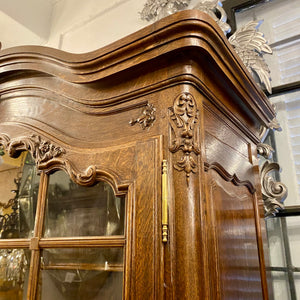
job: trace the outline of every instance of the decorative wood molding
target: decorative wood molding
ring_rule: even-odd
[[[116,179],[110,173],[100,170],[94,165],[89,166],[86,170],[82,172],[77,170],[68,159],[60,157],[67,152],[61,147],[55,145],[49,141],[45,140],[40,136],[34,134],[28,137],[25,136],[11,139],[7,134],[0,134],[0,149],[6,150],[9,156],[15,158],[19,156],[22,151],[29,151],[35,161],[38,171],[44,170],[48,173],[58,170],[62,170],[66,171],[74,182],[80,185],[87,186],[93,185],[93,184],[102,179],[110,183],[115,190],[116,193],[120,193],[128,187],[116,183]]]
[[[48,141],[43,139],[42,137],[35,134],[27,137],[25,136],[17,138],[10,139],[8,135],[4,134],[0,134],[0,146],[6,150],[9,156],[15,158],[19,156],[22,151],[29,151],[36,163],[38,168],[42,164],[46,163],[55,158],[60,156],[65,153],[64,149],[60,147],[55,145]]]
[[[211,164],[207,162],[205,162],[204,165],[204,169],[206,172],[212,169],[213,170],[215,170],[225,181],[230,182],[237,186],[246,186],[251,194],[253,194],[257,191],[256,190],[253,185],[249,180],[243,180],[245,181],[240,180],[236,174],[231,175],[231,174],[226,171],[219,163],[215,162]]]
[[[147,103],[145,108],[143,109],[141,114],[138,118],[134,119],[133,119],[128,123],[132,126],[133,126],[138,123],[144,131],[146,128],[148,129],[153,126],[154,123],[156,119],[155,113],[156,111],[155,107],[152,104],[148,103]]]
[[[196,103],[193,97],[190,93],[184,92],[177,96],[174,102],[173,107],[169,107],[169,120],[171,131],[169,137],[169,149],[173,154],[181,150],[183,153],[180,160],[174,164],[174,168],[179,171],[185,171],[186,175],[187,183],[189,183],[190,173],[196,173],[198,168],[197,167],[197,163],[194,157],[200,154],[199,141],[198,135],[197,128],[195,130],[195,124],[197,123],[199,111],[197,109]]]

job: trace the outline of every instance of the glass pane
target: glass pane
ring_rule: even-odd
[[[124,234],[125,196],[116,197],[110,185],[104,182],[98,182],[94,187],[85,187],[75,184],[64,171],[58,171],[50,176],[45,222],[44,237],[59,237],[82,236],[97,236],[120,235]]]
[[[300,217],[298,216],[293,217],[289,216],[291,217],[286,217],[287,229],[287,233],[289,241],[292,265],[299,268],[300,266],[300,257],[299,253],[300,245]]]
[[[0,233],[2,239],[11,238],[26,238],[31,236],[33,230],[37,197],[39,182],[39,176],[37,176],[35,164],[31,157],[30,153],[23,152],[17,159],[10,158],[3,150],[0,157],[0,188],[1,192],[0,201]]]
[[[272,277],[274,296],[274,300],[282,300],[284,299],[289,300],[290,298],[290,296],[289,287],[287,274],[285,272],[273,271],[272,273]]]
[[[41,286],[40,294],[42,300],[78,300],[83,299],[87,300],[110,299],[122,299],[123,279],[123,248],[80,248],[78,249],[53,249],[43,250],[42,254],[40,278]]]
[[[282,232],[281,218],[267,218],[266,221],[268,239],[270,258],[270,265],[274,267],[286,267],[285,258],[284,243],[283,239]]]
[[[275,131],[274,133],[276,146],[276,155],[281,168],[280,177],[280,181],[286,185],[288,189],[288,194],[287,198],[284,202],[285,206],[294,206],[300,204],[300,153],[299,149],[300,139],[300,91],[296,91],[292,92],[289,92],[285,94],[274,96],[270,98],[272,104],[276,106],[277,115],[276,117],[283,129],[282,132]]]
[[[300,273],[296,272],[298,273],[294,273],[294,280],[295,284],[296,294],[297,299],[300,299]]]
[[[30,251],[25,249],[0,249],[0,300],[17,300],[26,299],[27,288],[28,282],[28,278],[30,259]]]

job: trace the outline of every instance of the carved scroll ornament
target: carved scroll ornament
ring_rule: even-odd
[[[268,174],[273,171],[280,171],[280,166],[276,163],[269,163],[267,160],[261,168],[261,180],[263,200],[264,202],[265,216],[268,217],[276,214],[280,210],[284,208],[282,203],[287,196],[287,190],[286,186],[282,183],[276,181],[273,177]]]
[[[263,201],[264,203],[265,217],[268,217],[274,215],[280,210],[284,208],[282,203],[286,198],[288,193],[287,188],[284,184],[275,180],[270,174],[275,171],[280,172],[280,167],[278,163],[271,163],[267,160],[263,165],[260,170],[261,181]],[[267,159],[271,158],[273,150],[272,147],[266,144],[260,143],[257,147],[257,153]]]
[[[173,107],[169,107],[169,120],[171,127],[170,140],[170,144],[169,149],[173,154],[179,151],[183,152],[182,153],[181,159],[174,164],[174,168],[179,171],[184,171],[186,174],[187,183],[189,183],[190,173],[197,173],[197,163],[194,157],[200,154],[200,149],[198,143],[198,134],[197,129],[194,127],[198,120],[198,112],[195,101],[193,97],[190,93],[182,93],[175,99]]]
[[[257,153],[261,156],[265,157],[266,159],[270,159],[272,156],[272,152],[273,154],[274,150],[270,145],[262,143],[259,143],[257,146]]]

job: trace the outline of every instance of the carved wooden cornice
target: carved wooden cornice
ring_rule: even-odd
[[[225,37],[220,29],[215,26],[213,20],[206,14],[200,11],[195,10],[191,11],[182,11],[157,22],[154,27],[151,25],[117,42],[98,50],[84,54],[71,54],[58,50],[45,47],[33,46],[16,47],[12,49],[5,49],[0,52],[0,74],[10,72],[19,78],[25,78],[30,72],[33,77],[57,77],[66,85],[70,85],[69,94],[60,96],[66,97],[67,101],[72,101],[72,84],[86,83],[94,83],[109,76],[146,64],[151,64],[163,57],[172,56],[175,62],[179,50],[182,54],[186,52],[191,59],[201,64],[200,58],[204,55],[213,63],[217,65],[220,71],[231,83],[232,88],[243,98],[246,106],[268,126],[274,115],[274,111],[266,97],[253,80]],[[113,99],[103,97],[91,87],[90,91],[95,95],[87,99],[77,96],[81,105],[86,106],[108,105]],[[135,86],[135,91],[125,91],[135,97],[158,84],[159,80],[154,77],[152,83],[147,87]],[[0,85],[0,94],[12,93],[8,84]],[[54,80],[50,93],[61,94],[61,89]],[[16,88],[18,92],[29,89],[32,84],[28,83]],[[38,93],[39,87],[44,90],[46,85],[39,82],[39,86],[34,86],[34,91]],[[198,86],[205,84],[193,79],[191,75],[189,80]],[[160,80],[166,84],[171,84],[170,80],[176,80],[177,77]],[[83,87],[77,89],[77,93],[85,95]],[[189,75],[186,68],[181,75]],[[86,84],[85,88],[89,88]]]

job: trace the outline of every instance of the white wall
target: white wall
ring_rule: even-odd
[[[84,2],[80,0],[59,0],[54,4],[52,18],[52,25],[49,39],[46,45],[67,51],[77,53],[88,52],[102,47],[115,41],[148,25],[148,22],[140,20],[139,12],[143,9],[144,2],[140,0],[112,0],[108,1],[100,0],[85,0]]]
[[[0,0],[0,25],[1,31],[0,40],[2,43],[2,48],[7,48],[20,45],[29,44],[33,44],[38,45],[45,44],[48,39],[51,25],[53,0],[25,0],[27,1],[19,0]]]

